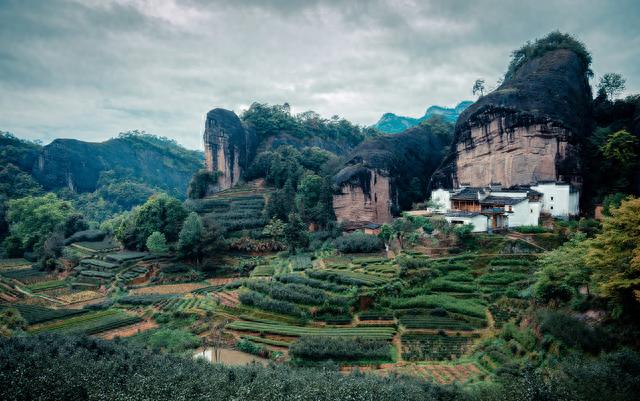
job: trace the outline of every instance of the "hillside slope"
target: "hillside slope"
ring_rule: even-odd
[[[393,113],[385,113],[373,127],[384,133],[398,133],[417,125],[433,116],[438,115],[444,117],[449,123],[455,123],[461,113],[474,102],[468,101],[462,101],[454,108],[448,108],[435,105],[426,109],[425,114],[421,117],[416,118],[397,115]]]

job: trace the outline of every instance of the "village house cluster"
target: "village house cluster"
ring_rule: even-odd
[[[535,185],[504,188],[499,184],[495,184],[488,187],[473,187],[462,184],[460,188],[454,189],[447,189],[439,188],[431,192],[431,200],[436,205],[432,208],[434,213],[443,214],[445,219],[452,224],[472,224],[475,232],[488,232],[523,226],[539,225],[541,214],[546,214],[555,218],[567,219],[579,213],[579,190],[569,184],[557,182],[540,182]]]

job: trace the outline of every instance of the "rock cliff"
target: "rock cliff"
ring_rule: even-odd
[[[32,169],[32,174],[46,189],[51,190],[66,187],[75,192],[90,192],[96,190],[101,173],[107,171],[114,171],[124,178],[130,177],[136,181],[160,188],[177,195],[184,195],[189,181],[194,172],[201,168],[202,162],[201,153],[184,149],[172,141],[150,136],[135,136],[129,135],[98,143],[87,142],[71,139],[57,139],[42,148]]]
[[[244,172],[255,155],[257,141],[253,132],[249,127],[245,126],[233,111],[217,108],[207,113],[203,138],[205,151],[205,162],[207,170],[213,173],[218,172],[218,190],[223,190],[236,185]]]
[[[581,181],[579,159],[579,144],[589,132],[591,124],[591,92],[587,77],[588,67],[575,52],[565,49],[557,49],[545,53],[526,62],[496,90],[481,98],[461,114],[456,125],[453,143],[449,154],[432,179],[431,186],[451,187],[466,184],[473,186],[483,186],[498,182],[504,186],[525,185],[548,180],[560,180],[578,185]]]
[[[333,206],[338,221],[349,222],[371,222],[382,223],[389,222],[394,214],[411,206],[412,202],[417,201],[428,179],[441,161],[450,138],[448,135],[434,134],[429,126],[425,124],[410,129],[401,134],[385,135],[364,142],[354,149],[345,165],[334,178],[334,189]]]

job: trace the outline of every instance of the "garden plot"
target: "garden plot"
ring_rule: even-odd
[[[323,336],[346,337],[358,337],[368,339],[392,340],[396,329],[388,327],[369,327],[327,328],[295,326],[276,323],[265,323],[255,322],[237,321],[231,323],[226,326],[227,329],[250,332],[297,337],[302,336]]]
[[[56,298],[63,302],[67,304],[72,304],[91,300],[103,297],[104,296],[100,292],[89,290],[80,291],[58,296]]]
[[[0,259],[0,272],[7,270],[11,270],[30,269],[32,264],[32,263],[22,258],[10,258],[8,259]]]
[[[159,294],[183,294],[206,287],[208,285],[201,283],[183,283],[181,284],[172,284],[152,286],[137,288],[130,291],[132,295]]]
[[[477,335],[463,336],[457,335],[453,336],[438,334],[412,334],[408,333],[402,335],[401,339],[402,343],[402,358],[409,361],[432,360],[444,360],[458,358],[464,353],[478,336]]]
[[[126,263],[140,260],[144,258],[150,254],[144,252],[122,251],[124,252],[110,253],[105,255],[105,259],[110,262],[115,263],[119,265],[123,263]]]
[[[58,332],[68,334],[79,334],[92,335],[130,325],[140,322],[142,319],[135,316],[131,316],[115,310],[108,310],[88,313],[49,323],[46,323],[30,329],[29,331],[35,334],[43,332]]]
[[[377,286],[386,284],[392,280],[391,278],[381,275],[356,272],[348,270],[332,269],[325,269],[321,270],[311,270],[307,271],[307,275],[312,278],[329,281],[345,285],[370,286]]]
[[[67,282],[64,280],[50,280],[46,281],[43,281],[28,285],[26,288],[32,292],[41,292],[58,289],[67,287]]]
[[[23,268],[13,268],[9,270],[0,271],[0,275],[10,279],[16,280],[22,283],[28,284],[51,279],[53,276],[49,272],[41,271],[37,269],[31,268]]]
[[[14,304],[0,304],[0,309],[10,308],[14,308],[19,311],[23,318],[31,325],[37,324],[54,320],[66,318],[71,316],[83,314],[88,312],[84,310],[68,309],[55,309],[34,305],[22,304],[16,303]]]
[[[201,310],[205,311],[212,310],[216,307],[211,299],[203,298],[197,298],[193,297],[191,298],[177,298],[167,299],[156,304],[157,307],[164,312],[170,311],[171,312],[183,312],[195,310]]]
[[[463,331],[472,331],[476,329],[470,323],[447,316],[419,315],[405,315],[400,318],[399,321],[401,325],[408,329],[423,329],[440,330]]]
[[[101,241],[83,242],[77,242],[70,245],[69,246],[84,253],[89,254],[96,254],[115,251],[119,249],[119,245],[110,239],[105,239]]]

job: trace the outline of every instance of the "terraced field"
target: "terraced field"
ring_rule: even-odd
[[[68,309],[55,309],[34,305],[16,303],[8,304],[0,304],[0,309],[9,308],[13,308],[17,309],[28,324],[33,325],[54,320],[65,318],[86,313],[86,310]]]
[[[326,328],[296,326],[274,323],[275,324],[254,322],[237,321],[231,323],[226,326],[227,329],[242,331],[273,334],[296,337],[303,336],[334,336],[339,337],[343,336],[352,337],[359,337],[369,339],[391,340],[396,332],[395,328],[384,327]]]
[[[49,323],[46,323],[30,329],[29,332],[35,334],[45,332],[60,332],[68,334],[81,334],[90,335],[122,327],[140,322],[142,319],[135,316],[131,316],[115,310],[108,310],[88,313]]]
[[[449,336],[437,334],[403,334],[401,338],[402,344],[402,358],[409,361],[432,360],[447,360],[460,357],[477,336]]]

